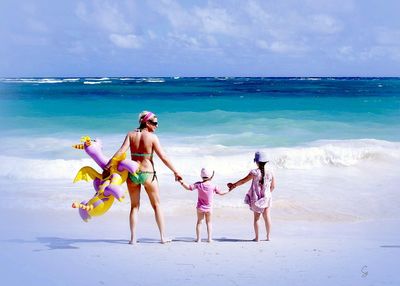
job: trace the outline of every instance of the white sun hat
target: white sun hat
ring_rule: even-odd
[[[212,178],[213,174],[214,176],[214,171],[212,171],[212,172],[206,169],[207,168],[202,168],[201,171],[201,177],[204,179],[208,179]]]

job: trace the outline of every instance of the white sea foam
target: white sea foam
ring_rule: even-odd
[[[277,167],[287,169],[309,169],[329,165],[339,167],[353,166],[364,160],[381,161],[391,159],[400,159],[400,144],[385,141],[373,140],[349,140],[347,141],[320,141],[313,144],[314,146],[290,148],[276,148],[274,154],[271,159]]]
[[[165,81],[165,79],[161,78],[144,78],[143,81],[150,83],[164,83]]]
[[[267,168],[273,168],[277,179],[277,189],[274,195],[274,217],[289,220],[315,220],[332,221],[398,217],[398,205],[400,201],[397,191],[400,154],[400,143],[376,140],[315,141],[306,146],[299,146],[291,148],[260,148],[269,154],[270,161]],[[69,208],[71,202],[90,198],[93,194],[93,185],[89,182],[71,183],[79,168],[90,165],[97,170],[102,171],[84,151],[71,148],[78,140],[51,138],[35,138],[31,140],[21,140],[14,153],[8,149],[3,151],[0,156],[0,177],[5,184],[3,188],[1,207],[12,208],[18,207],[43,208]],[[225,189],[226,183],[242,178],[251,169],[255,168],[253,157],[254,150],[250,148],[230,147],[219,145],[179,145],[170,141],[164,144],[166,152],[173,161],[175,166],[182,174],[186,182],[191,183],[198,181],[201,167],[208,167],[215,171],[214,183]],[[197,196],[194,192],[179,191],[181,187],[174,182],[171,172],[155,156],[155,164],[162,191],[162,199],[166,213],[182,214],[193,213]],[[225,197],[215,197],[214,207],[221,213],[231,212],[233,216],[247,212],[247,206],[243,204],[243,197],[249,187],[247,183]],[[103,151],[107,155],[112,155],[119,144],[119,136],[104,138],[103,143],[107,148]],[[112,210],[128,212],[129,199],[122,203],[116,203]],[[38,158],[31,158],[29,153],[38,152],[38,146],[43,146]],[[14,141],[10,138],[0,140],[0,144],[8,145]],[[143,209],[150,214],[151,208],[144,199]]]
[[[85,78],[85,80],[90,81],[104,81],[109,80],[111,79],[107,77],[104,77],[100,78]]]
[[[45,83],[50,84],[59,83],[63,83],[63,80],[59,79],[41,79],[43,80],[39,80],[38,83]]]
[[[86,165],[95,167],[95,165],[91,159],[72,160],[56,159],[51,160],[41,159],[27,159],[16,157],[0,156],[2,163],[0,166],[0,176],[9,179],[35,179],[39,180],[67,179],[71,179],[81,167],[86,166]]]
[[[89,85],[101,84],[103,82],[99,81],[85,81],[82,83]]]
[[[38,79],[34,78],[17,78],[13,79],[6,79],[7,82],[14,83],[24,83],[43,84],[50,84],[61,83],[65,82],[61,79],[47,78],[42,78]]]
[[[80,80],[80,78],[65,78],[64,77],[63,82],[76,82]]]
[[[318,81],[323,79],[319,77],[302,77],[300,78],[291,78],[288,80],[296,80],[294,81],[298,80],[313,81]]]
[[[398,207],[400,201],[396,187],[400,183],[394,171],[390,175],[383,169],[377,172],[378,168],[373,168],[369,165],[358,168],[330,168],[327,172],[322,170],[313,172],[306,170],[282,170],[276,173],[277,181],[277,187],[273,194],[273,219],[330,221],[334,222],[386,218],[399,218]],[[75,173],[67,174],[71,171],[67,169],[65,179],[54,180],[42,175],[40,179],[34,180],[19,180],[3,179],[2,192],[2,199],[0,203],[0,208],[26,208],[39,209],[43,208],[62,209],[70,208],[72,202],[88,199],[93,196],[93,187],[91,183],[82,181],[73,185],[72,180]],[[197,192],[186,192],[174,181],[171,172],[167,174],[158,174],[163,207],[166,214],[195,215],[195,207],[197,199]],[[215,213],[240,218],[246,217],[250,219],[251,215],[243,201],[244,196],[249,187],[249,183],[236,189],[223,197],[215,196],[214,201]],[[244,169],[240,174],[232,174],[223,177],[218,171],[212,181],[226,191],[226,183],[240,178],[246,174]],[[120,212],[129,213],[129,198],[122,203],[116,202],[113,207],[112,212]],[[199,170],[193,175],[186,169],[180,169],[186,182],[191,183],[199,180]],[[143,197],[141,211],[148,213],[153,213],[147,198]],[[38,177],[43,170],[38,168],[36,172]],[[83,159],[78,165],[89,163]]]
[[[35,82],[38,80],[34,78],[3,78],[5,79],[1,79],[1,81],[12,83],[29,82]]]
[[[277,169],[298,170],[318,169],[327,166],[342,168],[357,165],[362,162],[369,162],[380,163],[391,162],[400,160],[400,143],[375,140],[349,140],[347,141],[319,141],[306,146],[287,148],[260,148],[267,153],[270,160],[270,165]],[[41,179],[45,173],[48,178],[63,179],[68,177],[85,164],[94,165],[83,151],[71,148],[72,144],[79,143],[78,140],[70,141],[65,139],[39,138],[28,141],[20,141],[6,138],[0,141],[4,147],[0,160],[3,162],[0,167],[0,177],[20,179]],[[169,142],[165,148],[167,154],[173,154],[175,164],[191,173],[196,173],[202,165],[211,167],[217,171],[223,176],[228,176],[233,173],[239,173],[254,167],[252,160],[255,148],[229,147],[218,145],[174,145]],[[105,143],[116,142],[105,147],[103,153],[111,155],[119,145],[116,139],[107,139]],[[169,170],[156,158],[156,162],[160,169],[159,174],[168,174]],[[14,141],[22,142],[17,151],[10,147]],[[31,156],[34,152],[38,156]]]

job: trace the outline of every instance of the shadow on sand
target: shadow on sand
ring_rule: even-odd
[[[249,239],[245,239],[233,238],[229,238],[224,237],[220,238],[215,238],[214,241],[223,242],[254,242],[253,240]]]
[[[242,239],[234,238],[227,238],[223,237],[221,238],[213,238],[213,241],[216,242],[254,242],[251,240]],[[178,237],[172,240],[174,242],[192,242],[190,243],[196,242],[194,237]],[[201,242],[207,242],[207,239],[202,238]]]
[[[28,243],[39,243],[45,245],[49,250],[64,249],[80,249],[74,244],[83,243],[91,243],[89,244],[97,243],[101,243],[124,244],[128,244],[128,240],[110,239],[77,239],[71,238],[49,237],[37,237],[36,240],[28,240],[18,239],[8,240],[8,242],[25,244]],[[42,251],[40,250],[34,250],[37,251]]]
[[[249,239],[231,238],[222,237],[220,238],[214,238],[213,241],[218,242],[252,242],[254,241]],[[176,237],[172,239],[172,243],[176,242],[195,243],[195,238],[193,237]],[[156,239],[144,238],[138,239],[137,243],[160,243],[160,241]],[[206,238],[205,240],[203,237],[202,242],[206,242]]]
[[[65,250],[78,249],[81,248],[75,245],[77,244],[95,244],[99,243],[116,244],[128,244],[128,240],[118,239],[95,239],[73,238],[49,237],[37,237],[36,240],[12,239],[7,241],[9,242],[23,244],[33,244],[38,243],[43,245],[47,247],[47,250]],[[218,242],[253,242],[252,240],[235,238],[230,238],[223,237],[219,238],[214,238],[213,241]],[[176,242],[195,243],[195,239],[192,237],[177,237],[172,239],[172,243]],[[160,240],[151,238],[139,238],[137,243],[154,244],[160,244]],[[397,246],[381,246],[384,247],[399,247]],[[33,250],[36,251],[42,251],[46,249],[44,249]],[[202,243],[206,241],[205,239],[202,239]]]

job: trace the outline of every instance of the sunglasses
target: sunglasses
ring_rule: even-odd
[[[156,122],[149,120],[150,121],[146,121],[153,126],[158,126],[158,122]]]

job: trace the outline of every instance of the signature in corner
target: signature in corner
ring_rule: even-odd
[[[367,272],[368,266],[366,265],[364,265],[361,269],[362,274],[361,277],[364,278],[368,276],[368,270]]]

